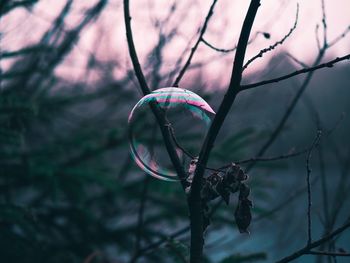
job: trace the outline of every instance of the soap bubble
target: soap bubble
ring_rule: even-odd
[[[157,107],[161,109],[166,119],[167,126],[172,135],[172,139],[176,148],[177,154],[184,167],[188,167],[192,157],[199,155],[200,148],[215,113],[206,101],[196,94],[188,90],[171,87],[156,90],[142,98],[134,107],[130,113],[128,120],[129,128],[129,135],[131,154],[138,166],[147,173],[157,178],[170,181],[177,181],[178,177],[172,164],[164,143],[160,128],[150,106],[152,103],[156,103]]]

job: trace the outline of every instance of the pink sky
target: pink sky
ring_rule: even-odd
[[[123,19],[122,0],[111,0],[105,8],[97,22],[85,29],[73,52],[66,59],[57,72],[60,75],[78,80],[84,73],[83,69],[86,63],[87,55],[92,52],[99,58],[105,60],[114,60],[119,64],[115,69],[116,78],[122,75],[132,67],[128,56]],[[66,1],[48,0],[41,0],[31,12],[21,9],[16,10],[3,18],[0,25],[3,36],[1,43],[2,50],[11,51],[19,49],[29,43],[35,43],[64,5]],[[196,38],[196,32],[202,23],[211,4],[208,0],[198,1],[176,1],[178,7],[174,15],[170,19],[168,25],[163,25],[164,32],[168,32],[175,25],[179,33],[163,52],[164,58],[163,71],[172,69],[176,60],[188,45],[192,46]],[[267,47],[283,37],[288,32],[295,20],[297,1],[277,0],[262,0],[253,28],[252,34],[257,31],[265,31],[271,34],[271,40],[265,39],[261,36],[247,49],[247,59],[253,56],[261,49]],[[136,46],[139,53],[141,62],[146,72],[153,70],[145,66],[147,56],[157,43],[159,33],[152,25],[156,19],[163,21],[166,17],[174,1],[150,0],[133,0],[131,6],[132,24]],[[249,1],[219,0],[204,38],[216,46],[223,48],[230,48],[235,46]],[[321,24],[322,14],[319,0],[300,1],[299,21],[297,29],[282,47],[277,48],[275,52],[287,49],[296,57],[307,63],[311,63],[318,51],[315,38],[315,30],[316,24]],[[204,73],[208,73],[208,79],[217,80],[223,84],[227,83],[232,63],[233,53],[223,56],[201,44],[194,58],[193,63],[204,61],[213,61],[205,67]],[[328,39],[331,40],[345,30],[350,24],[350,0],[325,0],[328,25]],[[67,19],[67,28],[73,26],[80,18],[86,8],[94,4],[93,1],[75,0],[73,6],[73,11]],[[333,56],[340,56],[350,52],[350,34],[328,52]],[[272,52],[254,63],[247,72],[249,73],[266,66],[272,55],[277,53]],[[3,69],[9,66],[10,61],[1,61]],[[186,74],[184,81],[192,75]]]

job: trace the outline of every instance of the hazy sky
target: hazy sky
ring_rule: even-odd
[[[169,44],[165,46],[163,53],[163,72],[172,69],[176,60],[182,55],[184,50],[191,47],[196,40],[198,29],[203,22],[212,1],[205,0],[191,1],[135,0],[131,2],[132,25],[137,49],[140,55],[142,65],[147,73],[153,69],[147,66],[147,59],[159,39],[160,32],[165,35],[175,28],[177,33]],[[115,73],[116,77],[123,75],[131,66],[127,50],[121,0],[111,0],[107,5],[98,20],[83,31],[81,38],[73,51],[58,70],[58,74],[78,80],[84,73],[83,69],[90,53],[95,53],[101,60],[112,60],[116,62]],[[29,43],[35,43],[57,15],[64,5],[66,1],[48,0],[41,0],[30,12],[24,9],[19,9],[4,17],[1,21],[2,38],[1,43],[2,50],[11,51],[19,49]],[[256,54],[259,50],[267,47],[283,37],[294,24],[298,2],[293,0],[262,0],[253,28],[252,35],[258,31],[270,32],[272,38],[267,40],[260,34],[247,50],[247,59]],[[283,46],[276,49],[276,52],[288,49],[294,56],[307,63],[311,63],[317,52],[315,28],[317,24],[322,25],[321,0],[305,0],[299,2],[299,18],[297,28]],[[232,48],[236,44],[244,17],[248,7],[249,1],[219,0],[204,38],[214,45],[221,48]],[[201,44],[192,62],[210,62],[206,67],[207,78],[219,80],[222,84],[227,83],[231,68],[233,52],[224,56]],[[350,24],[350,0],[325,0],[328,28],[328,39],[331,40],[343,32]],[[87,7],[92,6],[95,2],[89,1],[76,0],[73,5],[73,9],[66,20],[67,29],[75,25],[80,19]],[[350,34],[330,50],[329,57],[350,53]],[[250,73],[267,66],[272,55],[277,53],[272,52],[255,63],[246,71]],[[2,67],[6,69],[11,61],[2,61]],[[176,1],[175,12],[170,16],[170,9]],[[194,74],[187,74],[184,79],[191,78]],[[322,26],[318,32],[322,39]]]

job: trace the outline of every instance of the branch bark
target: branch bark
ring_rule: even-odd
[[[176,149],[173,141],[172,141],[170,132],[167,123],[166,118],[156,102],[150,104],[151,109],[155,116],[159,125],[164,141],[168,154],[178,176],[182,184],[183,188],[185,188],[185,184],[186,174],[179,158],[176,152]],[[141,89],[145,96],[151,92],[148,86],[141,67],[138,58],[134,43],[130,21],[131,19],[129,8],[129,0],[124,0],[124,19],[126,30],[127,41],[130,55],[135,72],[137,78]]]
[[[173,84],[175,87],[179,86],[179,84],[187,69],[191,63],[192,59],[192,58],[198,47],[203,38],[203,36],[207,28],[208,23],[213,13],[214,8],[217,2],[217,0],[214,0],[205,19],[203,26],[200,32],[200,34],[195,44],[192,48],[189,56],[185,64],[181,70],[180,70],[179,74]]]
[[[280,77],[255,83],[244,85],[243,84],[240,88],[241,91],[262,86],[267,84],[276,83],[280,81],[285,80],[298,75],[303,74],[310,72],[311,72],[324,68],[329,68],[334,66],[334,64],[338,63],[338,62],[346,60],[350,60],[350,53],[346,55],[341,57],[337,57],[337,58],[322,64],[320,64],[316,66],[308,68],[306,68],[290,73]]]
[[[241,31],[234,60],[230,82],[228,89],[216,115],[211,126],[210,127],[204,143],[201,150],[197,167],[195,173],[191,188],[191,193],[189,198],[191,226],[191,263],[201,262],[203,246],[203,222],[202,207],[200,195],[201,185],[204,172],[209,156],[219,131],[240,89],[240,85],[242,77],[242,69],[247,45],[252,26],[258,9],[260,5],[260,0],[252,0],[245,18]]]

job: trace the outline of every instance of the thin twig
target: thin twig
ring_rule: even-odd
[[[307,73],[315,71],[324,68],[329,68],[333,67],[336,63],[346,60],[350,60],[350,53],[346,55],[341,57],[338,57],[330,61],[311,67],[302,69],[285,75],[277,78],[275,78],[268,80],[262,81],[255,83],[243,85],[241,86],[240,91],[245,90],[265,85],[267,84],[276,83],[280,81],[285,80],[298,75]]]
[[[311,237],[312,231],[311,212],[312,201],[311,190],[310,178],[311,176],[310,161],[312,153],[312,150],[316,147],[320,140],[322,132],[320,131],[319,130],[317,136],[313,142],[312,146],[308,152],[308,154],[306,160],[307,178],[306,176],[307,188],[307,193],[308,207],[307,211],[308,225],[308,234],[307,245],[310,245],[312,240],[312,235]]]
[[[291,59],[293,61],[299,65],[304,68],[308,68],[309,66],[300,60],[296,58],[296,57],[289,53],[290,52],[285,51],[284,54],[285,55]]]
[[[210,8],[204,22],[203,26],[201,30],[198,38],[195,44],[192,48],[188,58],[182,69],[180,71],[178,75],[173,84],[174,88],[175,87],[179,86],[179,84],[186,71],[188,67],[191,63],[191,61],[198,47],[207,28],[208,23],[213,13],[214,8],[217,2],[217,0],[214,0],[210,7]]]
[[[202,37],[202,42],[209,47],[215,51],[223,53],[227,53],[235,51],[237,48],[237,46],[233,47],[234,48],[228,49],[218,48],[214,46],[207,41],[203,38]]]
[[[255,222],[272,215],[279,211],[283,208],[287,208],[288,207],[287,205],[293,201],[298,197],[301,197],[303,193],[307,190],[307,187],[304,186],[298,189],[284,201],[278,204],[272,209],[260,215],[255,218],[253,218],[254,223]],[[319,177],[315,177],[311,183],[311,185],[313,185],[317,182],[318,178]]]
[[[325,42],[323,46],[320,50],[318,54],[313,63],[313,68],[307,68],[281,77],[266,81],[264,81],[249,85],[246,85],[246,88],[250,88],[259,86],[280,81],[281,80],[287,79],[299,74],[308,73],[305,78],[302,84],[298,90],[294,97],[288,106],[284,114],[269,138],[266,142],[260,149],[255,157],[260,157],[264,155],[264,154],[273,143],[279,135],[294,109],[297,103],[308,86],[313,76],[315,70],[316,70],[321,66],[319,64],[324,56],[326,51],[328,47]],[[322,64],[324,67],[329,66],[333,66],[334,61],[330,61],[333,63],[326,63]],[[255,163],[253,161],[247,168],[248,171],[254,167]],[[350,54],[347,55],[341,59],[350,59]],[[245,88],[240,87],[243,91]]]
[[[315,27],[315,34],[317,47],[320,52],[321,50],[321,46],[319,36],[319,26],[318,23]]]
[[[177,147],[185,154],[192,159],[195,157],[194,155],[189,152],[183,147],[181,146],[176,137],[175,134],[173,127],[172,127],[170,123],[168,127],[168,128],[174,142]]]
[[[350,253],[335,252],[321,251],[310,251],[304,254],[314,255],[318,255],[331,256],[340,256],[349,257],[350,255]]]
[[[279,45],[282,45],[287,38],[291,35],[296,28],[298,20],[299,10],[299,4],[297,4],[297,7],[295,20],[294,24],[287,34],[280,40],[275,43],[267,48],[260,50],[260,52],[256,55],[250,59],[246,62],[242,69],[243,71],[253,62],[260,57],[262,57],[264,54],[273,50]]]
[[[209,47],[215,51],[223,53],[227,53],[235,51],[237,48],[237,46],[234,47],[230,49],[219,48],[214,46],[214,45],[210,43],[202,37],[202,42]],[[269,38],[270,36],[270,34],[266,32],[257,31],[254,36],[248,41],[248,45],[249,45],[254,42],[254,41],[259,34],[262,34],[265,38]]]
[[[346,220],[348,221],[343,225],[324,237],[317,240],[308,245],[303,248],[280,260],[276,261],[276,263],[284,263],[289,262],[298,258],[306,254],[311,251],[311,249],[315,248],[326,242],[330,240],[336,236],[340,234],[344,231],[350,227],[350,220]]]
[[[327,24],[325,8],[325,4],[324,0],[321,0],[322,17],[323,34],[323,42],[325,46],[328,46],[327,35]]]
[[[296,157],[309,152],[313,150],[317,145],[316,143],[315,145],[315,140],[320,136],[318,132],[314,140],[310,146],[302,150],[295,152],[287,154],[277,155],[279,156],[265,157],[258,157],[252,158],[236,161],[232,162],[235,164],[243,164],[255,162],[264,162],[275,161],[292,158],[292,157]],[[220,172],[220,170],[229,168],[229,167],[233,164],[231,163],[223,166],[218,169]]]
[[[133,65],[135,73],[136,76],[140,85],[140,87],[144,95],[150,94],[150,90],[148,86],[141,67],[139,61],[134,43],[131,26],[131,22],[130,24],[131,18],[129,8],[129,0],[124,0],[124,17],[126,30],[127,42],[131,60],[132,60]]]
[[[290,158],[299,156],[307,152],[310,148],[309,148],[296,152],[288,154],[279,155],[279,156],[268,157],[262,158],[264,157],[257,158],[253,158],[237,161],[233,162],[236,164],[243,164],[253,162],[264,162],[275,161],[284,159],[288,159]]]
[[[331,47],[337,43],[347,35],[350,31],[350,24],[343,32],[328,44],[328,47]]]

